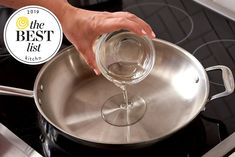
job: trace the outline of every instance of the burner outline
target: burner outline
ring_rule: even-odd
[[[233,39],[220,39],[216,40],[213,40],[205,43],[196,48],[192,53],[192,54],[194,57],[196,53],[197,55],[198,50],[199,50],[205,46],[211,44],[222,42],[234,42],[235,44],[235,40]],[[216,82],[210,81],[211,84],[212,82],[212,84],[224,87],[224,85]]]
[[[136,8],[141,6],[156,5],[168,7],[175,9],[178,11],[179,11],[185,15],[186,17],[183,19],[187,18],[189,19],[191,26],[191,28],[188,33],[186,32],[187,35],[182,39],[176,42],[175,43],[175,44],[179,44],[186,40],[192,33],[194,28],[194,24],[193,20],[189,14],[185,11],[177,7],[166,3],[152,2],[145,2],[147,3],[142,3],[128,6],[122,9],[125,11],[129,11],[127,10],[130,9]]]

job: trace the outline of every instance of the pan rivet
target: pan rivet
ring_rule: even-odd
[[[43,92],[43,85],[40,86],[40,91]]]
[[[39,97],[38,101],[41,106],[42,102],[40,98]]]

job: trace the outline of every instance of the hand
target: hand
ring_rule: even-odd
[[[91,67],[95,72],[98,75],[100,72],[96,65],[95,56],[92,48],[95,41],[102,34],[124,29],[131,31],[139,35],[146,35],[150,38],[154,38],[155,36],[150,26],[144,21],[133,14],[126,12],[116,12],[112,13],[108,12],[102,12],[90,11],[73,7],[69,5],[64,12],[63,18],[62,18],[61,22],[63,29],[65,35],[68,39],[82,55],[86,61]]]

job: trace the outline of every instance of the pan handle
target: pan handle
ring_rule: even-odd
[[[0,86],[0,94],[8,95],[12,95],[25,97],[29,97],[33,98],[34,96],[34,92],[30,90],[28,90],[17,88],[5,86]]]
[[[206,72],[216,70],[221,70],[222,72],[222,77],[225,89],[225,91],[214,95],[211,97],[209,101],[222,97],[229,95],[232,93],[233,93],[234,89],[234,78],[231,70],[227,67],[223,65],[217,65],[215,66],[209,67],[204,70],[208,71]]]

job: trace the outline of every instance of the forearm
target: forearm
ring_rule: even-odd
[[[0,5],[1,5],[12,8],[16,9],[29,5],[36,5],[44,7],[48,9],[54,13],[58,18],[60,20],[61,20],[64,14],[65,8],[69,5],[67,1],[68,0],[0,0]]]

